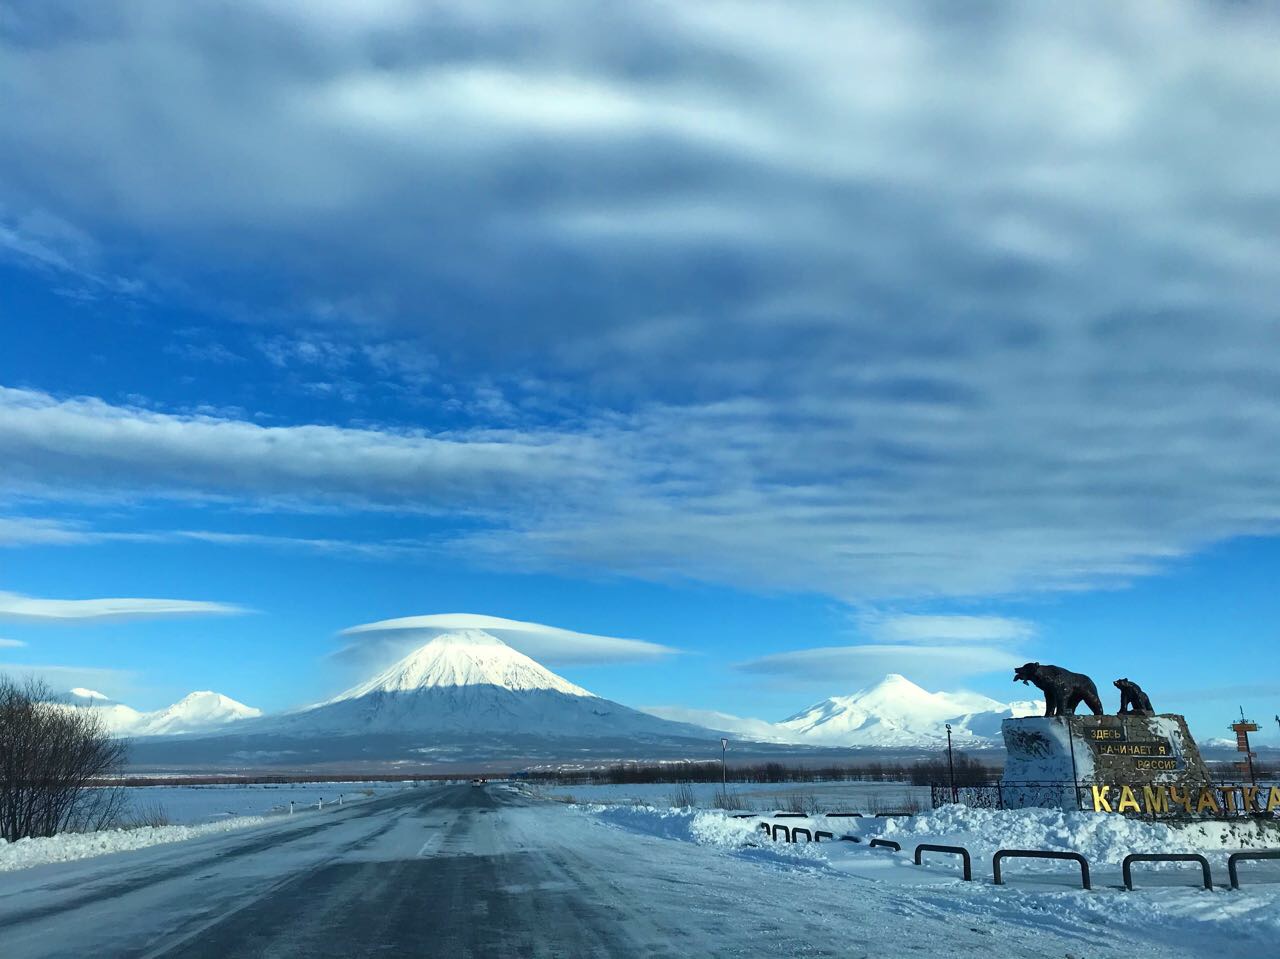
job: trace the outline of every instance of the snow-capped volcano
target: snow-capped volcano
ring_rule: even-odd
[[[403,693],[422,689],[487,685],[511,691],[552,690],[569,696],[592,697],[592,693],[565,680],[491,634],[478,629],[463,629],[440,635],[380,673],[337,696],[330,703],[360,698],[375,693]]]
[[[261,710],[248,706],[213,691],[199,691],[191,693],[178,702],[162,709],[150,712],[143,712],[121,703],[115,702],[101,692],[78,687],[53,698],[51,702],[66,708],[91,710],[111,733],[118,735],[137,736],[169,735],[210,731],[240,720],[261,716]]]
[[[365,736],[408,737],[418,742],[417,752],[428,753],[485,740],[528,742],[532,739],[580,739],[664,737],[708,738],[708,731],[654,717],[600,697],[568,681],[483,630],[465,628],[441,634],[376,675],[329,700],[293,713],[255,722],[243,730],[293,737],[344,737]]]
[[[167,708],[146,714],[131,732],[136,735],[164,735],[204,731],[242,720],[262,716],[261,710],[244,704],[219,693],[205,690],[193,692]]]
[[[1040,708],[1034,703],[1001,703],[988,697],[968,692],[929,692],[899,674],[890,674],[878,683],[847,696],[830,697],[776,724],[800,737],[793,741],[832,745],[906,747],[934,744],[945,739],[945,725],[951,723],[953,740],[978,745],[995,745],[999,743],[1001,721],[1006,717],[1035,714]]]

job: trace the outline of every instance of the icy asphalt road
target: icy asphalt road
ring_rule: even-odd
[[[561,804],[530,799],[497,785],[409,789],[367,803],[188,842],[0,874],[0,955],[5,959],[63,956],[317,957],[321,956],[536,957],[953,956],[1010,957],[1181,956],[1195,954],[1114,928],[1076,928],[1047,916],[1018,921],[937,890],[930,898],[903,895],[901,887],[743,858],[719,849],[613,829]]]

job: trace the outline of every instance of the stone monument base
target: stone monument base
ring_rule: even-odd
[[[1005,808],[1044,806],[1074,810],[1136,812],[1158,814],[1186,801],[1194,806],[1194,798],[1212,782],[1183,716],[1175,714],[1154,715],[1029,717],[1005,719],[1002,728],[1007,754],[1001,788]]]

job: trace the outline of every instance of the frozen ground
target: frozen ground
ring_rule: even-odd
[[[771,811],[801,807],[806,811],[842,811],[871,813],[926,810],[931,804],[929,787],[918,787],[903,783],[847,782],[778,783],[728,783],[728,793],[744,810]],[[694,783],[690,784],[630,784],[608,785],[528,786],[534,794],[577,803],[670,806],[678,803],[680,790],[687,788],[692,792],[695,805],[710,808],[722,789],[720,783]]]
[[[834,820],[863,837],[961,840],[984,851],[1008,833],[1083,846],[1099,858],[1094,893],[1075,889],[1064,865],[1011,864],[1009,886],[991,885],[988,860],[975,856],[976,882],[964,883],[944,858],[916,868],[905,855],[869,849],[866,843],[785,844],[766,841],[752,820],[734,820],[721,811],[557,803],[505,784],[397,789],[360,803],[144,849],[0,874],[0,951],[6,959],[54,956],[334,956],[383,955],[638,957],[940,956],[1027,959],[1051,957],[1255,957],[1272,955],[1280,932],[1280,885],[1254,870],[1242,891],[1199,891],[1182,871],[1146,871],[1136,893],[1119,892],[1115,861],[1128,845],[1169,841],[1136,822],[1090,828],[1100,817],[1077,819],[1054,813],[986,816],[948,809],[910,820]],[[1220,879],[1223,836],[1187,833],[1177,839],[1193,849],[1209,847]]]

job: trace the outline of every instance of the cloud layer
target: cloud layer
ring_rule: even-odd
[[[269,0],[235,6],[197,3],[43,4],[38,15],[0,21],[0,84],[19,91],[0,129],[0,245],[14,258],[104,290],[131,275],[226,322],[252,322],[274,367],[327,369],[334,379],[310,387],[359,414],[362,383],[339,382],[357,361],[390,370],[425,410],[423,426],[263,424],[228,411],[193,415],[27,389],[0,392],[0,447],[7,493],[30,500],[128,494],[284,507],[336,503],[462,519],[439,543],[470,562],[515,568],[709,580],[757,589],[813,591],[855,601],[1085,588],[1124,582],[1220,539],[1279,530],[1280,303],[1280,186],[1271,168],[1280,148],[1276,12],[1260,4],[1111,4],[1106,11],[1008,3],[964,11],[933,3],[621,5],[586,19],[574,4],[312,5]],[[474,428],[438,428],[426,382],[466,392]],[[9,533],[56,543],[60,530],[28,525]],[[380,547],[317,535],[352,552]],[[919,629],[897,645],[919,649],[928,637]]]
[[[72,600],[28,597],[10,592],[0,592],[0,619],[40,623],[70,623],[90,621],[163,618],[206,615],[234,615],[248,612],[244,608],[224,603],[175,599],[133,598],[107,598]]]
[[[457,613],[411,616],[354,626],[342,631],[342,635],[351,639],[352,643],[335,654],[336,658],[363,667],[388,663],[445,632],[463,629],[483,630],[497,637],[519,651],[548,666],[591,665],[655,660],[677,653],[676,649],[647,641],[588,634],[546,625],[485,615]]]

